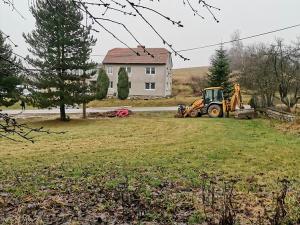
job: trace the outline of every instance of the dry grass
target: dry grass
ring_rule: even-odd
[[[173,95],[178,96],[192,96],[194,95],[193,91],[191,87],[192,77],[200,77],[202,78],[207,76],[208,68],[209,67],[195,67],[191,68],[187,68],[175,69],[173,71],[173,89],[172,91]]]
[[[173,72],[173,78],[175,82],[182,83],[182,84],[187,83],[190,81],[191,77],[203,77],[207,76],[208,70],[209,67],[193,67],[191,68],[186,68],[174,69]]]

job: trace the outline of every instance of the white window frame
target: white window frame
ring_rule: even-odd
[[[145,74],[148,75],[156,75],[156,67],[151,66],[147,66],[145,69]],[[147,69],[150,69],[150,73],[147,73]],[[154,69],[154,73],[152,73],[152,69]]]
[[[113,89],[113,81],[109,81],[109,89]]]
[[[113,67],[111,66],[107,66],[107,70],[106,71],[108,75],[112,75],[113,73]]]
[[[132,67],[130,66],[125,66],[125,69],[128,75],[131,75],[132,71]],[[128,72],[128,68],[130,68],[130,72]]]
[[[156,83],[154,82],[145,82],[145,90],[149,91],[153,91],[156,90]],[[149,89],[146,88],[146,84],[149,84]],[[154,88],[152,88],[152,84],[154,84]]]
[[[128,75],[129,77],[131,75],[132,71],[132,67],[130,66],[122,66],[119,68],[124,68]],[[128,68],[130,68],[130,72],[128,72]]]

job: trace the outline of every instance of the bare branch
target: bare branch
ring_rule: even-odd
[[[31,127],[26,124],[17,122],[17,120],[7,114],[0,113],[0,138],[5,138],[12,141],[19,142],[23,140],[29,141],[33,143],[34,143],[34,137],[30,134],[35,133],[37,133],[42,134],[40,133],[49,134],[63,134],[66,132],[54,132],[49,130],[45,130],[43,127],[35,128]]]
[[[25,20],[26,19],[23,15],[15,6],[14,2],[10,0],[2,0],[3,3],[9,5],[12,9],[14,11],[23,19]]]

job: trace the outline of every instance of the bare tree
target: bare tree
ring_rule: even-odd
[[[236,30],[231,36],[232,45],[228,52],[228,56],[230,61],[230,68],[232,72],[240,71],[242,67],[243,62],[243,58],[244,46],[241,40],[240,31],[238,30]]]
[[[289,112],[296,104],[297,104],[300,98],[300,41],[299,39],[294,44],[288,45],[284,44],[283,40],[277,40],[276,44],[272,45],[269,53],[272,58],[272,61],[275,78],[278,84],[279,97],[282,103],[286,105]]]
[[[120,1],[112,0],[70,0],[76,7],[86,15],[89,26],[93,25],[93,31],[97,32],[101,29],[110,34],[115,39],[125,46],[132,50],[135,54],[139,55],[140,54],[133,49],[113,31],[111,29],[110,25],[117,25],[132,37],[135,42],[140,46],[144,46],[135,35],[128,27],[124,21],[126,21],[125,19],[119,20],[115,18],[111,12],[117,12],[124,16],[135,17],[142,21],[154,32],[164,45],[168,47],[173,54],[185,61],[189,59],[184,56],[175,48],[171,42],[164,37],[158,30],[152,19],[147,18],[148,13],[152,14],[151,17],[156,16],[168,22],[172,25],[176,26],[180,28],[184,26],[181,20],[176,20],[165,14],[157,10],[157,4],[161,4],[159,0],[156,2],[152,0],[118,0]],[[221,10],[203,0],[182,0],[182,5],[188,7],[193,15],[205,19],[201,12],[201,8],[204,8],[212,17],[216,22],[219,22],[215,15],[215,12]],[[64,13],[62,9],[56,4],[56,0],[36,0],[31,2],[35,5],[35,1],[46,1],[47,3],[55,8],[57,13]],[[145,53],[153,57],[155,57],[144,47],[144,53]],[[95,11],[102,12],[100,15],[94,13]]]
[[[243,63],[241,72],[238,79],[241,84],[246,88],[250,90],[255,98],[260,100],[258,105],[264,107],[268,106],[272,106],[275,94],[277,90],[277,82],[274,78],[273,71],[272,58],[269,54],[269,47],[263,44],[257,44],[255,45],[249,46],[244,50],[243,57]]]
[[[139,55],[139,53],[133,49],[113,31],[111,29],[110,25],[117,25],[133,38],[140,46],[145,46],[138,39],[125,23],[126,19],[116,19],[111,12],[115,12],[126,17],[126,16],[135,17],[144,22],[157,36],[162,41],[163,45],[167,46],[174,55],[185,61],[189,59],[182,55],[181,51],[176,50],[172,43],[168,40],[158,31],[157,27],[153,22],[152,18],[156,16],[169,23],[180,28],[184,26],[181,20],[176,20],[165,14],[159,11],[157,5],[160,4],[160,0],[156,1],[152,0],[77,0],[68,0],[71,2],[81,11],[86,14],[86,23],[81,25],[84,27],[90,28],[91,25],[94,32],[100,32],[99,29],[103,30],[109,34],[115,39],[125,46],[132,50],[135,54]],[[214,13],[221,10],[204,0],[181,0],[175,4],[180,5],[180,1],[181,1],[182,6],[188,7],[193,15],[198,17],[204,20],[205,18],[203,14],[204,9],[217,23],[219,21]],[[35,7],[36,3],[39,1],[45,2],[53,7],[56,13],[61,14],[65,12],[57,0],[30,0],[28,3],[30,7]],[[4,5],[8,5],[13,11],[15,11],[23,18],[22,12],[17,9],[13,0],[0,0]],[[153,55],[144,47],[143,47],[146,54],[153,57]],[[148,15],[152,19],[147,19]],[[101,12],[100,14],[94,12]]]

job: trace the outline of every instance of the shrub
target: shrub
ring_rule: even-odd
[[[118,91],[118,98],[122,100],[124,100],[128,98],[129,92],[129,86],[128,75],[125,69],[126,68],[120,68],[120,69],[118,73],[118,85],[117,83]]]
[[[109,86],[109,79],[107,75],[105,70],[101,68],[98,75],[96,87],[96,98],[99,100],[104,99],[107,95],[108,90]]]

